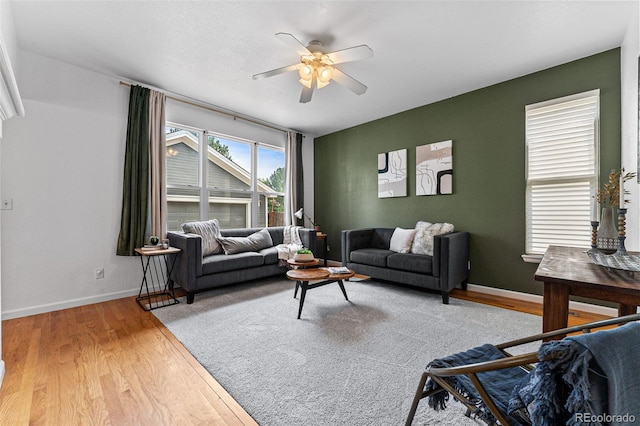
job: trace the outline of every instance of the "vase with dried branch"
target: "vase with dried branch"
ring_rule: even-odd
[[[600,223],[597,233],[597,248],[606,253],[612,253],[616,251],[618,247],[618,231],[614,211],[616,207],[624,208],[624,204],[630,201],[624,199],[625,195],[630,193],[624,189],[623,183],[637,176],[635,172],[630,172],[624,173],[624,169],[613,170],[609,173],[608,182],[603,185],[603,188],[597,191],[596,199],[602,208],[602,213],[600,217]]]

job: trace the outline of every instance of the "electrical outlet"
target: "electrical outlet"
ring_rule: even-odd
[[[471,263],[469,259],[468,264],[468,270],[471,270]]]
[[[98,279],[103,279],[104,277],[104,270],[103,268],[99,268],[95,270],[95,278]]]
[[[1,209],[4,210],[12,210],[13,205],[12,207],[13,202],[12,198],[6,198],[2,199]]]

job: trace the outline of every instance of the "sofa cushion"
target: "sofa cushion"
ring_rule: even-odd
[[[389,250],[400,253],[407,253],[410,251],[416,230],[414,229],[405,229],[396,227],[391,237]]]
[[[202,252],[203,257],[208,255],[222,253],[223,251],[222,247],[217,240],[220,236],[220,231],[219,224],[217,219],[212,219],[214,220],[191,222],[185,223],[181,225],[183,231],[186,233],[196,234],[201,236]]]
[[[395,253],[387,256],[387,266],[392,269],[400,270],[431,275],[433,270],[432,266],[433,262],[432,256],[409,253]]]
[[[428,222],[418,222],[416,225],[416,232],[411,250],[412,253],[433,256],[433,241],[435,235],[450,233],[454,231],[454,225],[447,223],[437,223],[431,224]]]
[[[395,252],[389,250],[370,248],[366,248],[353,251],[350,254],[350,260],[351,262],[374,266],[385,267],[387,266],[387,257]]]
[[[228,271],[243,269],[260,266],[264,264],[264,257],[262,254],[254,252],[245,252],[241,253],[228,255],[221,254],[207,256],[202,259],[203,264],[202,265],[203,275],[211,274]]]
[[[273,242],[270,235],[269,231],[265,228],[246,237],[219,237],[218,240],[227,255],[248,252],[256,252],[262,249],[273,246]]]
[[[278,249],[275,247],[269,247],[259,251],[259,255],[260,254],[264,256],[264,264],[267,265],[274,264],[278,263],[279,257]]]

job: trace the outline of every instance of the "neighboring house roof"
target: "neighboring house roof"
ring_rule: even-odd
[[[208,160],[248,186],[250,186],[251,182],[250,172],[245,169],[233,161],[229,159],[214,149],[207,145],[208,151]],[[197,153],[199,147],[199,143],[195,135],[188,131],[182,130],[166,134],[166,144],[168,148],[174,145],[183,144],[192,150]],[[276,193],[277,191],[258,179],[257,183],[259,192]],[[221,189],[230,189],[228,188],[218,188]]]

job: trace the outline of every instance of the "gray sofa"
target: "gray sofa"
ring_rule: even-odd
[[[390,242],[395,228],[366,228],[366,229],[342,230],[342,264],[358,273],[382,280],[415,286],[435,291],[441,294],[443,303],[448,304],[450,291],[459,285],[465,290],[468,281],[469,249],[469,234],[465,232],[454,232],[435,236],[433,242],[433,256],[423,254],[405,253],[399,253],[389,250]]]
[[[233,254],[215,254],[202,257],[202,245],[200,235],[181,232],[168,232],[167,236],[172,246],[181,249],[180,253],[176,255],[176,261],[171,276],[172,281],[182,287],[187,292],[187,304],[193,303],[195,293],[204,290],[285,273],[287,268],[279,265],[276,246],[283,243],[284,233],[284,227],[271,227],[267,228],[273,242],[273,246],[254,252],[245,252]],[[303,245],[316,253],[316,230],[304,228],[298,231]],[[236,229],[220,229],[221,237],[246,237],[264,228],[240,228]]]

